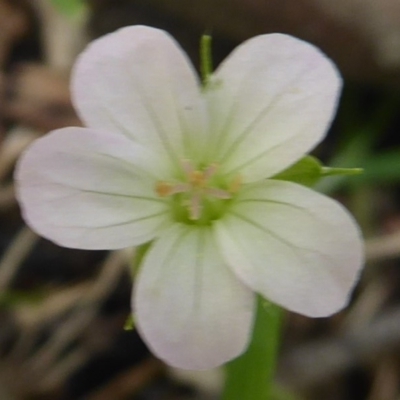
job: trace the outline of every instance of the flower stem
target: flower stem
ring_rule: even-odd
[[[280,331],[282,316],[282,311],[278,306],[268,303],[264,299],[258,298],[257,314],[252,339],[247,350],[244,354],[227,365],[227,373],[224,392],[221,400],[241,400],[245,399],[258,400],[270,400],[277,358],[280,335]]]
[[[205,88],[209,81],[211,75],[213,71],[212,54],[211,48],[212,44],[212,37],[209,35],[202,35],[200,43],[200,69],[203,85]]]

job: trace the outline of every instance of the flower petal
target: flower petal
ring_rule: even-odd
[[[225,264],[214,242],[209,228],[193,227],[176,224],[157,241],[150,250],[141,267],[133,300],[133,308],[136,313],[135,317],[139,331],[154,353],[173,366],[188,369],[208,369],[222,364],[240,354],[246,347],[250,336],[254,307],[254,294],[238,280]]]
[[[36,141],[20,159],[16,172],[19,199],[25,219],[32,228],[45,237],[63,246],[86,249],[114,249],[139,244],[152,239],[166,219],[166,204],[157,197],[155,193],[157,166],[155,155],[121,135],[107,134],[83,128],[64,128]]]
[[[243,189],[237,202],[223,219],[216,222],[216,235],[226,260],[243,282],[266,298],[290,310],[312,317],[327,316],[338,311],[347,304],[349,295],[358,277],[363,260],[363,248],[358,227],[346,210],[337,202],[300,185],[289,182],[271,180]]]
[[[148,147],[169,158],[183,159],[185,145],[196,147],[189,139],[195,139],[203,136],[203,101],[200,95],[197,76],[185,54],[171,36],[161,30],[143,26],[131,26],[116,31],[92,42],[80,56],[74,68],[72,82],[72,94],[75,105],[82,119],[89,127],[123,134]]]
[[[283,34],[270,34],[255,37],[242,44],[222,63],[215,73],[214,84],[207,92],[210,104],[211,126],[216,142],[209,147],[217,150],[212,155],[212,161],[218,162],[225,172],[240,173],[245,182],[255,181],[272,176],[294,163],[315,146],[324,136],[335,112],[341,83],[341,79],[334,65],[316,48],[310,44]]]

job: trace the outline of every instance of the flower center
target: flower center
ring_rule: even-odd
[[[219,217],[225,208],[226,204],[239,189],[241,184],[239,175],[227,184],[217,176],[218,165],[214,163],[200,169],[196,169],[190,160],[184,160],[181,162],[183,174],[183,178],[175,182],[160,181],[156,185],[155,191],[161,197],[169,197],[174,200],[175,211],[178,218],[187,221],[201,221],[208,222]]]

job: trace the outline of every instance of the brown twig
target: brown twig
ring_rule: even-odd
[[[392,233],[376,237],[377,238],[369,239],[366,243],[366,254],[367,260],[371,262],[376,262],[396,258],[400,256],[400,230]]]
[[[110,291],[113,290],[125,267],[126,260],[122,251],[111,253],[104,263],[96,280],[86,292],[82,293],[82,296],[77,303],[75,311],[59,326],[57,330],[34,356],[27,362],[25,367],[27,371],[35,371],[39,377],[45,376],[45,371],[50,370],[60,355],[70,343],[74,342],[94,319],[97,315],[103,300]]]
[[[288,385],[293,387],[304,388],[317,384],[344,372],[357,363],[372,361],[379,355],[389,354],[400,345],[400,306],[380,315],[367,326],[363,326],[359,329],[350,333],[343,333],[326,339],[316,340],[308,344],[300,346],[283,355],[279,368],[279,379]]]
[[[38,236],[27,227],[23,227],[16,236],[11,245],[7,249],[0,261],[0,290],[5,290],[9,285],[14,276],[21,264],[29,254],[38,241]]]

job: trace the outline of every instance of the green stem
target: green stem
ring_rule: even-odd
[[[258,298],[257,314],[252,339],[247,350],[244,354],[227,365],[227,375],[222,400],[243,400],[247,399],[256,400],[270,400],[280,338],[280,332],[282,316],[282,311],[278,306],[268,303],[264,299]]]
[[[212,44],[212,37],[209,35],[202,35],[200,43],[200,67],[202,80],[204,88],[208,84],[210,77],[213,71],[212,54],[211,48]]]

